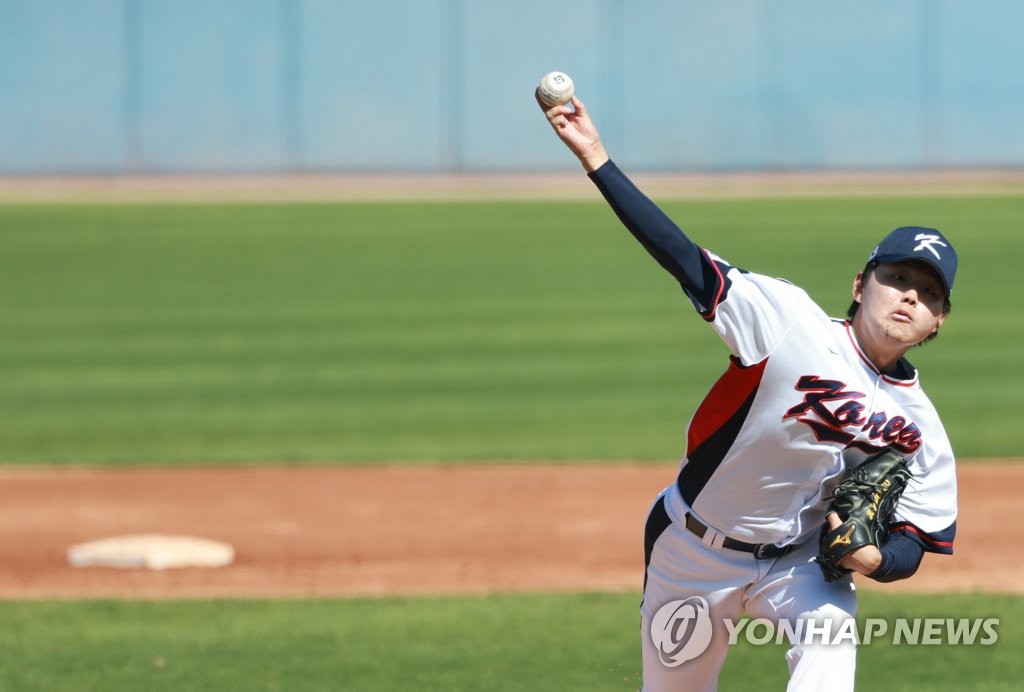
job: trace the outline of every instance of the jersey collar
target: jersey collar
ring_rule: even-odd
[[[848,338],[863,364],[873,372],[887,382],[899,386],[912,386],[916,384],[918,379],[917,370],[904,358],[900,359],[891,373],[883,373],[872,363],[864,353],[858,343],[849,320],[844,320],[844,325]]]

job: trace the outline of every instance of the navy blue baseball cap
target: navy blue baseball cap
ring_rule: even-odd
[[[957,266],[957,255],[951,244],[941,232],[933,228],[910,226],[897,228],[887,235],[874,249],[868,259],[869,263],[889,264],[903,261],[916,260],[924,261],[935,268],[943,283],[948,298],[952,290]]]

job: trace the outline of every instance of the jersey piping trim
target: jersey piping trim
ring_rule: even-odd
[[[917,381],[917,373],[915,368],[913,378],[909,380],[894,378],[880,371],[868,358],[861,349],[852,331],[852,326],[849,320],[844,320],[843,322],[849,339],[860,359],[869,369],[888,383],[896,386],[911,387],[915,385]]]
[[[717,313],[717,308],[721,302],[726,288],[727,282],[725,277],[718,262],[714,260],[706,249],[700,248],[706,260],[715,272],[716,278],[716,283],[715,292],[706,311],[702,313],[702,318],[709,322],[714,321]]]
[[[932,552],[946,554],[952,554],[953,550],[953,540],[943,540],[923,531],[909,522],[896,523],[890,527],[890,533],[897,533],[902,532],[914,536],[920,541],[927,551]],[[950,533],[954,530],[955,524],[941,533]]]

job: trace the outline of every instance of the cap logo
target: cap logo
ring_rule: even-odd
[[[915,252],[925,249],[931,252],[937,259],[941,260],[939,252],[935,249],[934,245],[939,245],[943,247],[948,247],[948,245],[940,239],[940,236],[934,234],[920,233],[915,236],[915,240],[920,242],[914,249]]]

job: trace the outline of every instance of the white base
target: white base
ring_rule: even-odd
[[[69,563],[74,567],[102,566],[129,569],[147,568],[153,570],[187,567],[218,567],[230,564],[234,558],[234,548],[228,544],[195,537],[152,534],[144,534],[108,538],[75,545],[69,548],[67,554]]]

